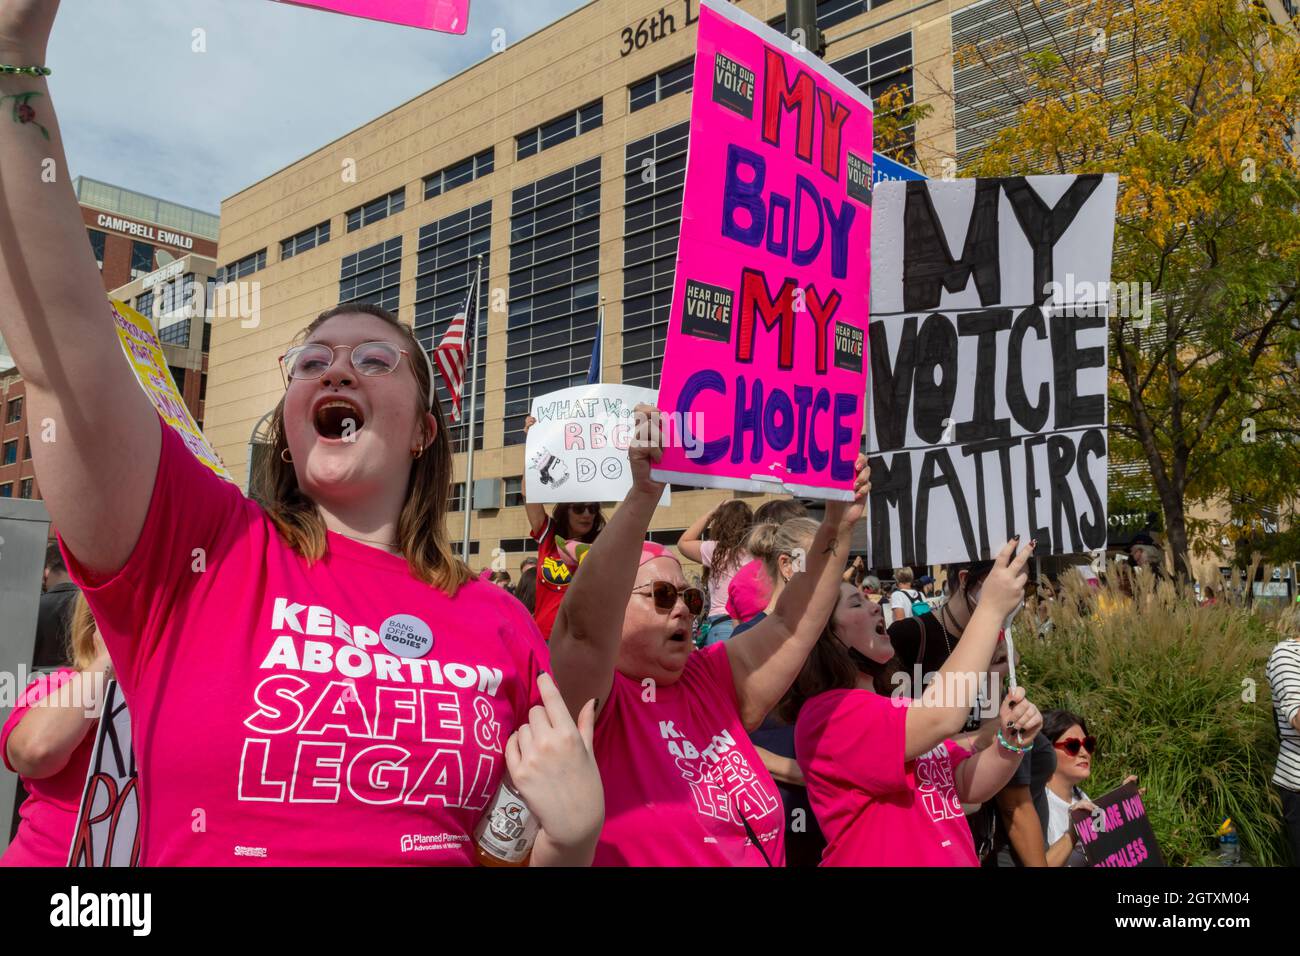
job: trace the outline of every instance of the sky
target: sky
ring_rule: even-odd
[[[491,55],[494,29],[501,28],[509,45],[584,5],[584,0],[471,0],[469,33],[455,36],[372,22],[268,0],[63,0],[49,45],[50,87],[64,137],[71,172],[216,213],[224,199]]]

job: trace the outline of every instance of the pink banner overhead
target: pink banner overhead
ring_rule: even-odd
[[[866,377],[872,165],[872,104],[861,90],[790,40],[721,0],[704,0],[699,21],[683,211],[658,407],[667,414],[664,458],[654,473],[658,479],[692,485],[849,499],[862,432]]]
[[[279,0],[284,2],[368,19],[456,34],[464,34],[467,28],[470,0]]]

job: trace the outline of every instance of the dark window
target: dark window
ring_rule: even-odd
[[[219,271],[218,282],[231,282],[265,268],[267,249],[263,249],[228,264]]]
[[[208,374],[205,372],[201,374],[200,381],[200,386],[198,400],[201,403],[206,401],[206,389],[208,378]]]
[[[33,479],[29,477],[21,479],[19,497],[23,499],[31,499],[33,490]]]
[[[523,425],[534,396],[585,382],[595,335],[599,301],[598,278],[599,261],[600,159],[593,159],[515,190],[512,196],[509,305],[505,400],[505,445],[520,443],[524,440]]]
[[[135,310],[142,315],[152,318],[155,294],[152,290],[141,294],[136,300]]]
[[[347,212],[347,231],[351,232],[400,212],[404,209],[405,195],[405,186],[384,196],[380,197]]]
[[[504,507],[511,507],[521,506],[525,504],[524,488],[522,476],[504,477]]]
[[[597,128],[601,126],[603,121],[603,101],[597,100],[582,107],[517,136],[517,159],[522,159]]]
[[[818,28],[823,30],[847,21],[860,14],[884,5],[889,0],[818,0],[816,7],[816,20]],[[785,33],[786,16],[781,16],[772,21],[773,27],[779,32]]]
[[[686,529],[670,529],[651,531],[647,534],[647,540],[666,546],[672,546],[676,544]],[[684,486],[675,486],[676,489]]]
[[[102,270],[103,266],[105,253],[106,234],[96,230],[88,229],[89,239],[93,254],[98,265]]]
[[[330,224],[327,220],[281,242],[281,260],[285,260],[323,244],[329,240]]]
[[[536,552],[538,548],[537,542],[529,536],[524,538],[515,538],[501,539],[498,545],[504,553],[523,553]]]
[[[451,485],[448,507],[448,512],[463,512],[465,504],[465,482],[458,482]]]
[[[482,449],[484,440],[483,398],[486,388],[487,328],[490,293],[486,283],[490,265],[489,256],[491,237],[491,202],[484,202],[421,227],[418,243],[414,331],[419,341],[431,351],[442,339],[454,317],[464,308],[477,267],[477,256],[483,255],[482,278],[477,297],[473,334],[477,343],[475,360],[479,370],[477,401],[473,402],[475,429],[475,449]],[[467,450],[472,369],[467,365],[465,385],[462,390],[462,416],[459,422],[451,422],[451,395],[441,374],[436,372],[437,394],[448,423],[453,451]]]
[[[132,248],[130,270],[132,279],[139,278],[153,271],[155,248],[150,244],[137,241],[132,241]]]
[[[175,366],[168,366],[169,370],[178,391],[183,397],[185,389],[186,368]]]
[[[625,173],[624,280],[622,363],[624,384],[657,388],[668,326],[685,178],[685,164],[689,124],[682,123],[627,145]]]
[[[5,418],[6,424],[10,424],[15,423],[21,420],[24,398],[21,396],[8,401],[6,408],[6,414]]]
[[[4,465],[9,465],[18,462],[19,441],[16,439],[3,443],[3,457],[1,463]]]
[[[480,177],[492,173],[494,166],[494,147],[430,175],[424,178],[424,198],[427,200]]]
[[[24,437],[24,443],[23,460],[31,460],[32,456],[31,451],[31,444],[30,435]]]
[[[158,332],[159,343],[172,344],[182,347],[188,347],[190,334],[190,318],[185,318],[161,327]]]
[[[0,498],[13,498],[13,482],[2,484],[0,484]]]
[[[398,311],[402,247],[402,238],[397,236],[344,258],[341,266],[339,302],[366,302],[376,304],[393,312]]]
[[[677,93],[689,90],[692,85],[694,63],[693,59],[687,59],[629,87],[629,111],[633,112],[658,102]]]
[[[902,87],[905,97],[904,108],[912,103],[913,84],[912,35],[907,32],[835,61],[830,65],[846,78],[876,100],[895,87]],[[915,129],[907,126],[904,131],[910,143],[914,141]],[[908,151],[910,159],[912,149],[909,145]]]

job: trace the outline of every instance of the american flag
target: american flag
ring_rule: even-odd
[[[443,337],[434,350],[434,359],[451,395],[453,421],[459,422],[461,417],[461,401],[468,361],[466,342],[475,340],[474,331],[474,312],[477,283],[476,279],[471,285],[464,308],[455,315]]]

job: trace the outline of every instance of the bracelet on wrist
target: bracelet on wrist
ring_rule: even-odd
[[[44,77],[52,75],[52,69],[42,66],[15,66],[0,64],[0,75],[29,75],[35,77]]]
[[[1001,728],[999,728],[996,735],[997,741],[1001,747],[1011,752],[1022,754],[1029,752],[1033,749],[1033,742],[1023,746],[1012,745],[1004,736]]]

